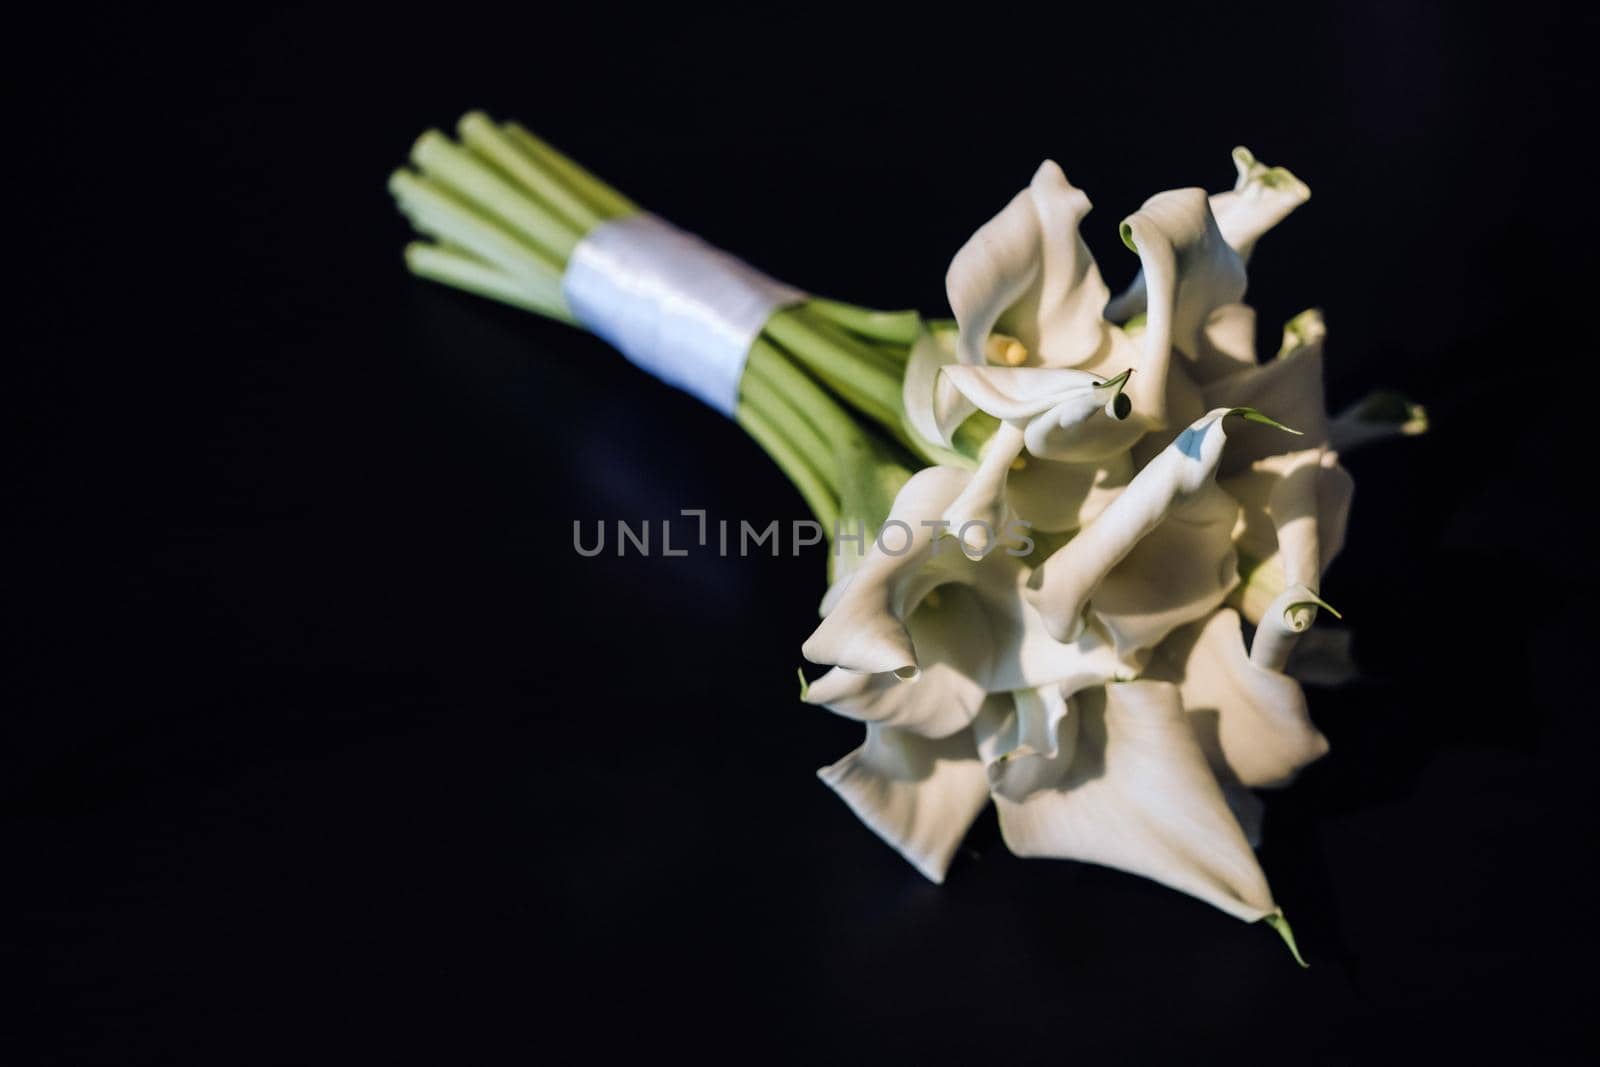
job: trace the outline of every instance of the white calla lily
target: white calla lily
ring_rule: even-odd
[[[969,725],[988,695],[984,682],[990,675],[995,648],[989,634],[974,621],[981,609],[972,591],[948,584],[916,606],[904,621],[915,651],[919,676],[910,681],[891,671],[872,673],[836,667],[808,686],[803,698],[809,703],[826,706],[837,714],[865,722],[904,728],[931,737],[945,737]]]
[[[1008,474],[1019,458],[1024,446],[1024,433],[1009,423],[1002,423],[984,448],[978,467],[962,492],[944,512],[942,519],[955,534],[963,552],[971,559],[980,559],[995,549],[1006,523],[1005,488]]]
[[[1174,349],[1191,361],[1199,358],[1203,328],[1217,308],[1237,303],[1246,291],[1243,261],[1221,235],[1203,190],[1190,188],[1160,193],[1146,201],[1139,211],[1122,221],[1123,241],[1141,257],[1141,272],[1133,288],[1111,304],[1106,314],[1119,321],[1144,313],[1144,329],[1138,341],[1144,353],[1131,392],[1134,410],[1159,428],[1190,416],[1195,388],[1187,374],[1170,362]]]
[[[1029,582],[1029,598],[1040,613],[1050,633],[1061,641],[1073,641],[1084,628],[1084,611],[1096,590],[1141,541],[1171,517],[1203,528],[1214,527],[1221,508],[1211,489],[1227,437],[1224,418],[1237,413],[1262,418],[1256,413],[1217,409],[1201,417],[1149,462],[1095,520],[1040,565]]]
[[[941,518],[973,479],[966,471],[930,467],[909,479],[896,498],[885,526],[895,525],[895,531],[877,539],[860,564],[824,600],[824,619],[801,649],[807,659],[832,668],[808,687],[803,699],[854,719],[937,737],[947,736],[971,723],[987,693],[1050,684],[1088,685],[1135,672],[1137,664],[1121,659],[1103,627],[1084,633],[1068,644],[1054,640],[1023,594],[1028,572],[1019,558],[1002,549],[975,561],[936,539]]]
[[[862,673],[894,673],[905,679],[919,672],[915,646],[904,621],[930,587],[923,572],[935,550],[935,529],[923,521],[939,514],[956,498],[971,477],[966,472],[934,466],[913,475],[897,495],[881,535],[853,571],[820,625],[801,649],[807,659]]]
[[[1312,723],[1300,684],[1274,667],[1258,663],[1245,648],[1239,614],[1225,608],[1172,634],[1157,650],[1148,671],[1150,677],[1177,683],[1192,731],[1221,781],[1253,788],[1286,785],[1302,767],[1327,752],[1328,744]]]
[[[1233,189],[1209,196],[1208,206],[1222,236],[1238,255],[1242,265],[1247,263],[1259,238],[1310,198],[1310,189],[1286,168],[1268,166],[1259,162],[1247,148],[1239,146],[1231,152],[1237,175]],[[1129,287],[1107,306],[1107,317],[1120,322],[1145,311],[1147,304],[1147,279],[1142,270]]]
[[[1034,528],[1052,531],[1077,528],[1090,505],[1090,494],[1124,472],[1126,452],[1143,431],[1127,419],[1131,405],[1122,391],[1130,371],[1111,379],[1069,368],[1004,368],[949,365],[943,373],[976,408],[1002,421],[985,447],[974,479],[944,516],[970,556],[976,557],[993,548],[993,541],[1012,513]],[[1017,499],[1008,500],[1010,488],[1020,483],[1022,490]],[[1013,475],[1033,467],[1025,479]]]
[[[1132,374],[1132,367],[1110,378],[1075,369],[952,365],[943,368],[943,376],[976,408],[1021,431],[1029,454],[1038,458],[1075,463],[1097,462],[1125,453],[1143,432],[1144,426],[1128,419],[1133,406],[1123,390]]]
[[[990,792],[1020,802],[1035,792],[1058,783],[1061,765],[1070,764],[1076,737],[1076,723],[1063,735],[1063,724],[1071,710],[1070,697],[1059,684],[1018,690],[988,706],[973,725],[978,752],[987,769]]]
[[[1039,167],[1028,188],[1016,195],[1002,212],[980,228],[953,259],[946,278],[947,296],[959,326],[958,359],[968,365],[983,365],[992,334],[998,330],[1021,346],[1021,352],[1005,343],[997,351],[1007,363],[1037,366],[1073,366],[1090,361],[1103,346],[1109,328],[1102,315],[1110,294],[1077,227],[1092,206],[1084,193],[1070,184],[1058,165],[1048,159]]]
[[[1262,619],[1270,602],[1288,587],[1298,585],[1315,592],[1320,588],[1320,578],[1342,548],[1353,495],[1353,481],[1332,450],[1316,448],[1259,458],[1246,469],[1219,479],[1219,485],[1241,504],[1240,522],[1233,538],[1239,553],[1242,579],[1238,602],[1246,618],[1255,623]]]
[[[1108,633],[1118,655],[1127,658],[1156,645],[1177,627],[1211,613],[1221,606],[1238,583],[1237,556],[1232,537],[1240,515],[1238,503],[1214,485],[1207,485],[1176,505],[1166,519],[1139,540],[1104,578],[1090,597],[1089,613]]]
[[[1085,690],[1072,697],[1070,711],[1055,718],[1055,755],[1047,770],[1031,768],[1023,798],[1014,800],[1009,791],[994,794],[1004,841],[1016,855],[1074,859],[1135,873],[1187,893],[1247,922],[1278,917],[1279,911],[1254,854],[1190,728],[1176,687],[1162,682],[1134,681]]]
[[[957,846],[989,798],[985,766],[977,756],[970,730],[938,740],[890,727],[870,725],[863,746],[817,773],[851,808],[861,820],[933,882],[942,883]]]
[[[924,441],[950,447],[954,431],[977,409],[941,371],[957,362],[956,345],[957,335],[953,330],[924,330],[909,351],[902,386],[902,399],[907,425]]]
[[[1293,584],[1271,602],[1258,624],[1250,649],[1250,659],[1254,665],[1270,671],[1285,672],[1292,654],[1302,636],[1308,632],[1318,616],[1318,609],[1326,609],[1337,618],[1343,617],[1334,608],[1304,584]]]

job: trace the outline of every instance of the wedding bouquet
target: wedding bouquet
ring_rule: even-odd
[[[1331,680],[1349,672],[1339,635],[1310,629],[1324,611],[1320,579],[1342,544],[1353,488],[1339,450],[1426,427],[1422,409],[1383,393],[1330,420],[1323,411],[1323,318],[1313,310],[1289,320],[1277,353],[1258,362],[1245,268],[1259,239],[1310,196],[1297,177],[1235,148],[1236,183],[1215,195],[1193,187],[1156,194],[1120,225],[1122,241],[1140,262],[1136,280],[1114,299],[1078,229],[1091,203],[1051,161],[956,253],[945,276],[953,320],[869,309],[789,288],[647,213],[519,125],[468,113],[453,140],[429,131],[389,183],[401,210],[428,240],[408,246],[405,259],[415,274],[583,327],[607,339],[641,367],[735,419],[787,475],[828,537],[830,583],[803,656],[828,670],[802,686],[801,699],[865,724],[864,744],[818,774],[864,821],[929,879],[940,883],[971,821],[992,801],[1011,852],[1097,863],[1161,881],[1243,920],[1270,923],[1300,957],[1254,853],[1263,808],[1254,790],[1282,786],[1326,751],[1296,674]]]

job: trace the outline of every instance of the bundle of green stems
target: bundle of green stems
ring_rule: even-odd
[[[906,428],[901,384],[909,351],[927,329],[951,329],[953,324],[926,324],[915,311],[876,311],[836,300],[809,298],[773,313],[749,350],[734,418],[785,473],[831,538],[841,523],[862,520],[874,528],[910,471],[928,463],[970,464],[981,442],[968,431],[952,452],[928,446]],[[405,249],[407,266],[416,275],[578,326],[563,295],[562,278],[575,248],[597,225],[641,210],[613,188],[515,122],[497,123],[476,110],[459,120],[456,141],[433,129],[422,135],[411,148],[410,167],[396,170],[388,185],[400,209],[427,240],[414,242]]]

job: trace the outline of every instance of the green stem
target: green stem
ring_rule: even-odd
[[[472,150],[495,164],[528,192],[550,206],[580,236],[586,234],[606,217],[577,193],[563,176],[522,148],[484,114],[475,110],[462,117],[457,127],[460,140]]]
[[[747,359],[747,373],[754,373],[770,382],[802,411],[830,447],[836,449],[841,444],[862,436],[862,428],[845,408],[830,393],[796,365],[777,347],[764,337],[758,337],[753,343]]]
[[[411,157],[414,164],[427,175],[465,200],[502,222],[528,243],[538,248],[564,268],[581,235],[571,224],[557,217],[548,205],[532,197],[500,176],[476,154],[453,144],[437,131],[428,131],[415,142]]]
[[[921,329],[921,316],[915,311],[877,311],[838,301],[813,297],[806,303],[810,308],[837,325],[860,337],[906,347],[914,343]]]
[[[555,175],[602,216],[608,218],[621,217],[637,213],[638,208],[614,189],[587,170],[515,122],[502,124],[503,132],[535,161]]]
[[[885,356],[880,348],[872,342],[856,337],[806,304],[796,309],[810,327],[836,347],[861,363],[863,367],[870,367],[892,380],[893,407],[898,411],[901,406],[900,387],[903,365],[895,360]]]
[[[753,406],[788,440],[811,469],[826,486],[831,496],[837,497],[839,489],[834,451],[802,409],[753,368],[747,367],[740,386],[742,401]]]
[[[838,521],[838,506],[826,488],[788,440],[777,429],[763,412],[751,404],[742,404],[735,413],[735,420],[763,449],[788,477],[807,504],[816,520],[829,532],[835,529]]]
[[[405,170],[398,170],[391,176],[389,187],[402,209],[420,230],[466,249],[479,258],[514,277],[543,276],[559,284],[563,265],[550,257],[549,253],[527,242],[459,198],[451,191],[438,183]]]
[[[408,268],[418,276],[543,315],[574,326],[575,321],[561,299],[558,287],[545,288],[527,278],[515,278],[459,250],[418,241],[406,246],[405,255]]]
[[[767,322],[763,332],[815,374],[848,402],[894,432],[900,432],[900,406],[899,385],[874,362],[864,361],[832,340],[804,315],[803,307],[779,310]]]

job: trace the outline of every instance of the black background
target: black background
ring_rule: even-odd
[[[680,1051],[747,1062],[1375,1062],[1449,1053],[1563,1063],[1587,1055],[1595,784],[1591,411],[1592,23],[1531,3],[1493,13],[1394,3],[1310,11],[1118,5],[1048,19],[995,6],[894,19],[807,7],[740,17],[588,6],[171,16],[65,7],[11,27],[7,189],[14,234],[6,370],[20,443],[7,450],[6,695],[0,722],[5,957],[21,991],[3,1012],[7,1063],[498,1063]],[[1359,485],[1349,546],[1324,586],[1355,627],[1366,681],[1312,697],[1333,752],[1270,805],[1262,861],[1313,965],[1299,972],[1273,936],[1153,884],[1093,867],[1010,858],[990,818],[977,825],[943,889],[926,884],[811,775],[857,743],[858,727],[796,702],[794,671],[822,589],[823,558],[577,559],[572,520],[802,516],[800,500],[741,432],[575,331],[410,279],[384,181],[419,132],[475,107],[523,120],[650,208],[803,288],[941,315],[947,259],[1050,155],[1097,203],[1085,232],[1114,288],[1134,273],[1115,223],[1159,188],[1229,183],[1233,144],[1293,168],[1316,193],[1251,263],[1265,341],[1303,306],[1327,310],[1331,406],[1392,384],[1429,405],[1434,433],[1349,457]]]

